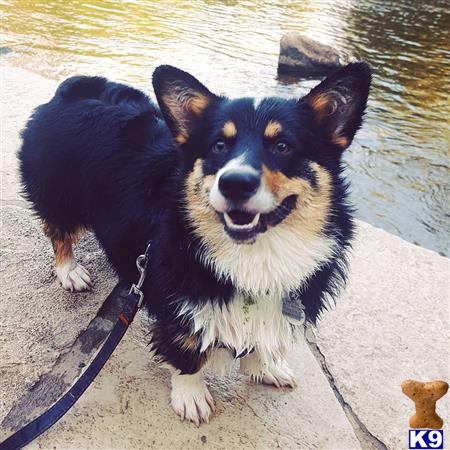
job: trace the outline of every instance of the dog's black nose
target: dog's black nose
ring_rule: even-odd
[[[249,172],[237,171],[227,171],[219,177],[219,190],[225,198],[235,201],[243,201],[251,197],[257,190],[260,184],[260,175]]]

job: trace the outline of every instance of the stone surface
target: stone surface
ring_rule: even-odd
[[[169,402],[170,386],[170,373],[151,362],[143,330],[138,319],[98,378],[67,416],[29,448],[99,449],[110,448],[142,449],[146,448],[167,449],[186,449],[203,447],[213,449],[323,448],[359,448],[359,444],[316,361],[304,342],[299,342],[291,358],[299,383],[298,388],[292,391],[251,384],[246,378],[235,373],[229,376],[210,375],[207,381],[216,402],[216,412],[210,423],[197,428],[194,424],[183,422],[173,413]]]
[[[181,423],[169,405],[169,373],[152,363],[148,349],[147,320],[144,315],[134,323],[132,329],[94,383],[67,416],[28,448],[162,448],[194,448],[206,439],[209,448],[293,448],[308,445],[319,448],[336,448],[336,442],[342,448],[359,448],[358,442],[317,362],[304,342],[299,343],[292,355],[293,367],[299,377],[299,387],[293,391],[253,385],[237,374],[226,377],[211,376],[209,380],[217,403],[217,413],[211,423],[198,429],[193,424]],[[0,364],[1,420],[12,406],[21,403],[18,413],[11,415],[14,420],[22,420],[34,403],[21,400],[31,386],[48,396],[60,380],[61,369],[55,370],[57,363],[71,350],[73,343],[94,317],[103,300],[115,282],[94,239],[90,236],[81,242],[77,253],[83,264],[93,272],[95,283],[92,293],[74,294],[63,292],[53,274],[51,249],[29,211],[16,206],[4,206],[3,211],[5,245],[2,251],[2,299],[0,312],[6,325],[0,331],[2,358]],[[66,372],[76,373],[78,362],[68,357]],[[0,440],[8,436],[11,417],[0,431]]]
[[[360,222],[360,232],[355,243],[348,288],[334,310],[325,314],[316,331],[317,343],[340,393],[369,431],[380,439],[390,448],[407,448],[407,433],[409,417],[414,414],[414,404],[401,392],[400,383],[407,379],[426,381],[441,379],[448,382],[450,378],[449,260],[433,252],[416,246],[376,228]],[[437,412],[448,426],[450,419],[450,394],[437,402]],[[448,428],[446,435],[450,436]]]
[[[14,404],[37,383],[41,376],[49,372],[60,356],[68,352],[77,337],[86,327],[95,315],[99,307],[116,282],[101,250],[91,235],[82,240],[76,253],[91,272],[95,280],[94,292],[71,295],[62,290],[55,278],[51,246],[40,229],[40,222],[33,218],[20,194],[20,186],[16,153],[20,143],[20,132],[33,109],[38,105],[49,100],[53,94],[58,83],[22,69],[8,66],[2,62],[1,94],[1,181],[0,190],[1,206],[0,289],[0,316],[2,320],[0,331],[0,423]]]
[[[1,320],[0,335],[0,423],[15,403],[38,382],[41,376],[50,371],[58,359],[70,350],[75,340],[95,316],[99,308],[116,282],[103,254],[92,235],[84,237],[76,249],[76,256],[91,273],[94,280],[94,286],[92,292],[72,294],[63,290],[56,279],[53,264],[53,252],[50,244],[41,231],[39,222],[31,216],[30,211],[18,206],[5,205],[1,208],[2,226],[2,240],[0,252],[0,284],[1,290],[0,313]],[[0,429],[0,441],[2,436]]]
[[[319,42],[305,36],[297,32],[288,32],[282,36],[280,43],[280,50],[278,66],[278,70],[279,74],[307,76],[312,75],[325,75],[341,66],[339,54],[333,47]]]

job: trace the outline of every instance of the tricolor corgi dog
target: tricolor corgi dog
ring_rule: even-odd
[[[238,358],[241,371],[254,381],[281,387],[295,387],[295,381],[288,362],[290,345],[303,318],[314,324],[331,297],[335,296],[346,280],[346,259],[354,229],[341,157],[361,125],[371,81],[370,69],[365,63],[353,63],[332,74],[301,99],[267,98],[257,101],[251,98],[232,99],[214,94],[190,74],[170,66],[159,66],[153,74],[153,84],[159,108],[138,90],[97,77],[73,77],[62,83],[49,103],[37,107],[23,132],[23,144],[19,153],[24,191],[54,248],[57,275],[64,289],[80,291],[91,287],[89,272],[74,259],[72,247],[83,232],[92,229],[121,280],[129,285],[138,279],[135,260],[151,241],[149,268],[144,286],[145,306],[156,321],[151,335],[153,351],[172,371],[171,403],[176,414],[197,424],[209,421],[215,405],[204,381],[204,368],[226,366]]]

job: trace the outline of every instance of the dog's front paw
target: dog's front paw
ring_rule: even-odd
[[[88,271],[81,265],[77,263],[73,260],[70,260],[65,263],[58,266],[56,266],[56,272],[59,279],[63,288],[72,292],[76,292],[88,290],[91,288],[92,284]]]
[[[268,385],[272,385],[279,388],[286,387],[295,388],[297,385],[294,375],[288,364],[284,362],[270,368],[262,377],[262,383]]]
[[[241,359],[240,368],[241,373],[248,375],[253,382],[266,384],[275,386],[279,388],[284,387],[289,387],[294,388],[297,384],[293,373],[286,361],[280,361],[276,364],[270,363],[263,363],[259,354],[255,351]]]
[[[203,422],[208,423],[211,416],[215,409],[213,398],[210,393],[204,382],[203,377],[200,373],[190,375],[183,375],[173,374],[172,379],[171,404],[176,414],[180,416],[181,420],[188,420],[193,422],[198,426]]]

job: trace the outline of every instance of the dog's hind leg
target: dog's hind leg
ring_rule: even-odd
[[[81,227],[70,233],[62,232],[57,228],[44,221],[43,228],[44,232],[51,241],[54,250],[56,274],[64,289],[74,292],[88,290],[92,285],[89,273],[81,264],[77,263],[74,257],[72,247],[86,230]]]

